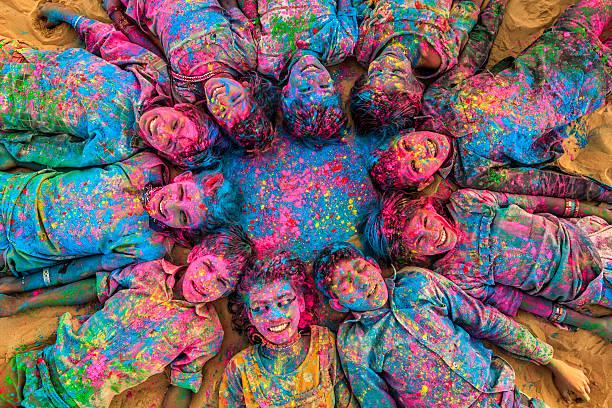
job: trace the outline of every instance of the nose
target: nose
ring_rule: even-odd
[[[270,320],[275,319],[282,319],[287,317],[286,312],[279,308],[277,304],[276,303],[272,305],[270,305],[266,318]]]

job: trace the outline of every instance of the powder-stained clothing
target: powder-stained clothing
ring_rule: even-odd
[[[202,76],[206,78],[220,74],[227,74],[237,77],[257,68],[257,35],[253,25],[238,8],[232,8],[228,11],[221,7],[217,0],[121,0],[126,7],[126,14],[159,38],[165,54],[173,72],[182,75],[193,77],[194,83],[175,78],[174,83],[175,96],[182,102],[194,102],[205,99],[203,85],[206,79],[197,77]],[[107,0],[104,5],[108,7]]]
[[[60,52],[39,50],[14,41],[0,40],[0,86],[3,90],[0,96],[0,142],[18,161],[33,162],[52,167],[84,167],[114,163],[132,156],[143,146],[139,136],[138,118],[153,103],[168,102],[168,75],[164,61],[154,54],[132,43],[112,26],[79,16],[68,19],[86,43],[87,50],[76,48]]]
[[[160,259],[108,273],[102,273],[97,276],[97,295],[105,307],[90,316],[73,318],[68,312],[60,318],[56,343],[42,350],[21,354],[16,357],[16,368],[26,371],[22,406],[27,407],[84,407],[107,408],[114,396],[143,382],[151,376],[162,372],[169,364],[171,384],[197,392],[201,384],[202,376],[201,371],[204,363],[219,352],[223,335],[221,324],[213,307],[207,304],[193,304],[173,298],[173,288],[176,282],[175,274],[180,268]]]
[[[441,65],[437,71],[428,75],[422,72],[416,72],[419,76],[424,77],[432,76],[445,71],[456,64],[462,43],[467,40],[469,31],[473,28],[478,18],[479,9],[472,1],[461,1],[454,4],[452,0],[357,0],[356,5],[359,10],[359,36],[355,49],[355,56],[360,63],[367,66],[378,56],[390,41],[397,38],[410,44],[413,38],[422,39],[440,55]]]
[[[448,208],[453,219],[459,237],[455,248],[434,264],[434,271],[447,277],[473,296],[496,307],[504,313],[515,316],[522,301],[523,292],[575,307],[599,302],[602,293],[603,267],[597,249],[579,224],[547,213],[531,214],[517,205],[524,201],[521,196],[508,194],[465,189],[457,191],[450,198]]]
[[[136,261],[146,261],[159,258],[166,253],[165,237],[149,228],[149,216],[141,203],[142,191],[147,183],[162,184],[167,178],[167,168],[157,156],[145,152],[119,163],[100,168],[92,168],[67,172],[44,170],[35,173],[17,174],[0,173],[0,247],[3,273],[11,273],[17,276],[29,275],[33,270],[54,265],[53,274],[64,268],[66,273],[76,273],[77,269],[94,272],[98,269],[112,270]]]
[[[546,365],[552,358],[552,347],[537,339],[525,328],[493,308],[485,305],[469,296],[451,282],[424,269],[409,267],[399,271],[396,278],[386,280],[389,296],[389,307],[353,315],[340,325],[337,340],[338,350],[352,389],[362,408],[413,407],[499,407],[497,400],[501,396],[502,408],[520,407],[520,398],[516,389],[512,367],[500,358],[494,357],[479,339],[486,339],[516,356]]]
[[[554,25],[540,36],[538,40],[512,61],[504,61],[492,70],[478,73],[485,64],[496,33],[502,20],[504,7],[501,1],[494,1],[481,18],[482,24],[474,29],[457,65],[429,87],[424,97],[423,113],[433,117],[439,130],[455,137],[454,178],[462,186],[500,190],[511,179],[515,193],[536,194],[547,189],[538,184],[549,183],[544,173],[538,173],[537,169],[522,169],[522,176],[505,169],[511,167],[538,166],[552,161],[562,153],[561,143],[567,136],[566,125],[604,105],[606,96],[612,89],[612,51],[597,38],[612,15],[612,0],[582,0],[564,12]],[[520,190],[523,180],[538,191]]]
[[[352,54],[354,46],[358,36],[358,29],[355,9],[352,5],[351,0],[257,0],[257,10],[261,25],[261,36],[259,40],[258,71],[266,75],[272,76],[277,79],[281,79],[281,73],[289,71],[292,64],[305,54],[316,56],[325,66],[339,63]]]
[[[219,393],[219,406],[237,408],[241,407],[250,408],[264,407],[269,408],[284,408],[305,406],[315,408],[357,408],[358,406],[348,387],[337,355],[334,336],[327,328],[311,325],[311,335],[308,353],[304,360],[294,372],[282,375],[272,373],[262,364],[259,349],[261,345],[250,347],[242,351],[232,358],[225,370]]]

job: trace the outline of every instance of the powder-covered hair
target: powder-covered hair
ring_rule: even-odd
[[[238,147],[248,153],[253,153],[267,150],[271,145],[275,136],[276,132],[275,118],[279,107],[280,99],[280,89],[269,80],[254,73],[249,73],[239,80],[248,82],[247,88],[248,96],[252,102],[252,108],[250,113],[246,119],[236,124],[231,128],[227,130],[228,137]]]
[[[378,89],[368,84],[366,73],[358,77],[351,91],[349,103],[352,117],[356,126],[362,134],[370,135],[383,140],[393,136],[399,131],[414,126],[414,117],[420,113],[422,104],[423,86],[419,81],[420,92],[416,94],[405,91],[396,90],[392,91]]]
[[[238,224],[231,223],[217,227],[207,232],[203,237],[201,243],[192,248],[188,256],[188,262],[190,263],[201,257],[208,255],[216,256],[224,259],[227,263],[232,275],[237,278],[241,277],[244,269],[250,265],[255,254],[255,249],[253,241],[251,239]]]
[[[349,260],[360,258],[365,258],[365,255],[355,246],[345,241],[341,241],[330,244],[321,250],[314,262],[312,267],[314,279],[316,286],[323,295],[329,299],[334,298],[330,289],[332,274],[340,261]]]
[[[289,102],[283,100],[283,126],[289,135],[311,147],[318,148],[331,143],[335,143],[341,140],[344,135],[344,130],[348,122],[348,118],[343,109],[341,102],[336,104],[330,105],[323,103],[306,103],[302,100],[298,98],[292,98]]]
[[[203,194],[204,199],[203,203],[208,210],[209,216],[205,219],[201,220],[200,224],[192,228],[173,228],[166,225],[161,222],[150,217],[149,220],[150,227],[156,231],[172,238],[183,245],[190,246],[195,245],[202,241],[203,237],[207,232],[224,224],[236,221],[237,214],[239,214],[242,204],[242,197],[232,183],[224,177],[223,183],[216,191],[213,198]],[[221,172],[218,169],[203,171],[199,173],[194,173],[194,183],[202,187],[203,191],[207,181]],[[144,203],[148,199],[144,197]]]
[[[155,151],[161,156],[182,169],[187,170],[194,170],[212,168],[218,164],[221,156],[230,145],[226,139],[221,137],[218,125],[201,109],[195,105],[184,103],[180,103],[173,106],[175,110],[180,112],[184,115],[196,125],[199,137],[197,143],[190,145],[189,148],[177,154],[173,155],[163,151]],[[142,137],[143,142],[153,148],[146,139]]]
[[[368,212],[362,216],[358,227],[364,251],[387,264],[393,263],[398,266],[412,265],[421,266],[429,266],[432,257],[417,255],[412,248],[407,245],[402,238],[402,233],[414,216],[428,204],[432,204],[437,213],[448,218],[448,214],[439,200],[432,197],[426,197],[414,198],[404,192],[395,192],[383,196],[369,208]]]
[[[302,295],[306,304],[305,311],[300,315],[299,330],[305,329],[318,320],[315,312],[316,298],[313,288],[313,283],[306,264],[294,255],[284,251],[267,256],[260,255],[252,265],[245,269],[244,273],[233,294],[229,296],[229,309],[232,315],[232,325],[241,335],[245,335],[251,344],[261,343],[261,336],[249,319],[248,314],[247,296],[256,284],[271,284],[277,281],[288,281],[296,292]]]

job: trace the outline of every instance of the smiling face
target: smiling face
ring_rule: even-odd
[[[402,50],[397,46],[389,46],[375,59],[371,62],[368,69],[366,82],[372,87],[382,91],[398,91],[417,95],[419,98],[423,91],[423,86],[413,74],[411,62]]]
[[[283,89],[283,110],[290,109],[293,99],[299,99],[306,106],[313,103],[329,106],[340,105],[340,96],[329,73],[316,57],[309,55],[305,55],[293,65],[288,82]]]
[[[205,85],[205,92],[207,101],[207,105],[209,110],[219,125],[228,130],[232,128],[237,124],[247,118],[252,111],[253,103],[243,84],[233,79],[221,77],[216,77],[207,81]]]
[[[380,270],[376,264],[369,260],[359,257],[358,258],[344,259],[337,263],[335,268],[331,275],[330,291],[334,297],[330,302],[332,307],[337,310],[347,309],[352,311],[361,312],[378,309],[384,306],[388,299],[388,291]]]
[[[203,223],[208,217],[208,209],[204,203],[207,196],[214,195],[218,189],[223,183],[223,177],[221,173],[217,173],[207,180],[205,187],[195,183],[194,175],[190,172],[185,172],[174,179],[173,183],[153,189],[144,207],[151,217],[173,228],[194,228]]]
[[[220,298],[228,294],[236,286],[237,278],[231,274],[227,262],[223,259],[213,255],[208,254],[197,258],[191,261],[179,282],[185,300],[192,303],[199,303],[210,302]]]
[[[442,254],[451,250],[457,245],[457,233],[451,224],[442,216],[437,213],[431,204],[428,203],[410,220],[401,235],[401,239],[403,240],[406,247],[411,248],[412,252],[418,255],[430,256]]]
[[[250,321],[260,334],[269,342],[278,345],[286,344],[296,337],[299,329],[300,318],[305,309],[305,304],[303,296],[295,291],[288,280],[278,280],[272,283],[254,285],[246,295],[246,304]]]
[[[200,124],[205,129],[200,129],[190,118],[180,111],[170,107],[157,107],[146,112],[139,118],[139,125],[142,136],[148,144],[157,150],[163,152],[172,157],[187,150],[192,150],[194,145],[198,144],[200,136],[198,131],[202,130],[206,131],[206,124]]]
[[[372,168],[372,177],[377,180],[385,180],[388,175],[393,175],[393,185],[399,188],[414,187],[423,187],[431,182],[434,174],[442,165],[449,155],[450,149],[449,139],[444,135],[426,131],[405,133],[391,142],[386,150],[378,153],[379,161]]]

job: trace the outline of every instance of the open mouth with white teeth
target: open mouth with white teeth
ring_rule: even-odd
[[[376,284],[371,286],[366,295],[367,298],[369,298],[375,294],[378,286],[378,284]]]
[[[316,65],[312,64],[309,64],[304,67],[303,67],[301,71],[305,73],[307,73],[313,71],[318,71],[319,69],[320,68]]]
[[[438,241],[438,246],[442,246],[446,241],[447,237],[447,234],[445,230],[443,228],[440,233],[440,235]]]
[[[426,142],[427,148],[432,158],[433,157],[437,157],[438,151],[437,146],[434,142],[429,139],[427,139]]]
[[[290,323],[288,322],[286,323],[274,326],[269,327],[269,329],[268,330],[272,332],[277,333],[281,332],[288,328],[290,325]]]

